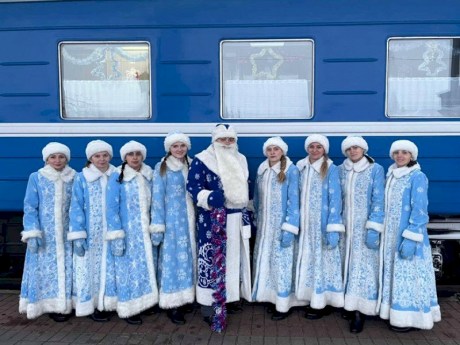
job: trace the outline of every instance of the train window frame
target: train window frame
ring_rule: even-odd
[[[386,53],[386,62],[385,85],[385,117],[393,119],[403,118],[406,119],[455,119],[460,118],[460,111],[455,115],[443,115],[435,110],[438,114],[432,114],[433,110],[421,110],[426,112],[424,114],[410,114],[406,115],[398,114],[390,114],[390,103],[389,96],[391,91],[389,86],[390,72],[390,42],[397,40],[401,41],[418,40],[443,40],[441,39],[448,40],[460,40],[460,36],[393,36],[387,38]],[[456,78],[454,77],[450,76],[447,78]],[[443,108],[437,109],[442,110]],[[459,82],[460,84],[460,77]]]
[[[220,109],[219,114],[220,118],[227,121],[230,120],[280,120],[289,121],[310,120],[314,118],[315,84],[315,41],[311,38],[293,38],[261,39],[253,38],[255,39],[225,39],[220,41],[219,48],[219,71]],[[309,87],[308,101],[309,103],[308,107],[309,113],[301,117],[300,116],[294,117],[295,116],[288,117],[284,116],[252,116],[232,117],[225,114],[225,107],[224,100],[225,102],[224,79],[224,60],[223,47],[225,43],[250,43],[262,46],[266,45],[283,43],[286,42],[307,42],[311,44],[311,70],[306,73],[311,73],[311,81]]]
[[[59,85],[60,119],[67,121],[112,121],[116,120],[141,121],[149,120],[153,118],[152,81],[153,76],[152,61],[152,53],[150,41],[115,41],[111,40],[105,41],[91,41],[85,40],[83,41],[60,41],[58,44],[58,73]],[[145,116],[132,117],[128,116],[122,116],[98,117],[97,115],[91,116],[75,116],[71,117],[65,116],[65,107],[63,91],[63,65],[61,49],[66,45],[70,45],[72,44],[77,44],[82,45],[86,44],[91,45],[146,45],[147,51],[147,58],[146,60],[148,68],[148,77],[146,85],[148,85],[148,93],[147,97],[148,105]]]

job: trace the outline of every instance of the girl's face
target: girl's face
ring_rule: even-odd
[[[67,159],[65,155],[61,153],[56,153],[49,155],[46,161],[46,163],[56,170],[58,171],[62,171],[65,167],[67,163]]]
[[[400,167],[404,167],[405,166],[411,161],[412,155],[409,151],[403,150],[398,150],[393,152],[393,158],[398,168]]]
[[[183,160],[186,155],[188,151],[187,145],[185,143],[181,142],[177,142],[173,144],[172,144],[170,148],[170,153],[171,151],[172,156],[178,159]]]
[[[98,152],[91,156],[90,161],[96,168],[103,172],[107,171],[111,158],[110,154],[106,151],[101,151],[103,152]]]
[[[266,150],[267,157],[269,161],[269,165],[272,166],[278,163],[283,155],[284,154],[281,148],[277,146],[273,145],[271,145],[267,147]]]
[[[346,150],[345,153],[346,153],[348,158],[354,163],[358,162],[364,155],[364,149],[358,146],[352,146]]]
[[[125,159],[128,165],[128,166],[137,171],[139,171],[142,165],[143,161],[143,157],[141,152],[139,151],[136,151],[132,152],[128,152],[130,153],[126,154]]]
[[[314,142],[315,143],[311,143],[307,148],[307,150],[309,157],[310,163],[313,163],[324,156],[325,152],[325,150],[323,146],[321,144]]]

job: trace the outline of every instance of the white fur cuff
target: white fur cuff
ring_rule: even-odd
[[[149,233],[164,233],[165,231],[165,225],[163,224],[150,224],[149,229]]]
[[[423,240],[423,236],[422,234],[418,234],[406,229],[406,230],[403,231],[402,236],[402,237],[418,242],[422,242]]]
[[[122,238],[126,237],[125,236],[125,231],[123,230],[114,230],[110,231],[107,231],[105,238],[107,240],[112,240]]]
[[[26,241],[30,238],[36,238],[34,237],[42,238],[42,231],[40,230],[30,230],[26,231],[22,231],[21,234],[22,236],[21,241],[24,242],[28,242]]]
[[[295,235],[298,235],[299,229],[299,228],[288,223],[284,222],[281,227],[281,229],[292,233]]]
[[[245,239],[250,239],[251,237],[251,227],[250,225],[246,225],[242,227],[242,232],[241,230],[242,236],[242,238]]]
[[[209,196],[212,192],[213,191],[207,190],[203,190],[199,192],[197,196],[197,206],[204,208],[205,210],[209,210],[211,209],[209,206],[207,201]]]
[[[69,232],[67,235],[67,240],[72,241],[72,240],[81,239],[86,239],[87,237],[87,232],[85,231],[76,231],[74,232]]]
[[[366,224],[366,229],[372,229],[380,233],[382,233],[384,229],[383,224],[382,224],[375,222],[371,221],[367,221]]]
[[[345,228],[343,224],[328,224],[326,230],[326,232],[345,232]]]

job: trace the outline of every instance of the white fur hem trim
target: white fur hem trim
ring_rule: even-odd
[[[250,239],[251,237],[251,227],[250,225],[246,225],[242,227],[242,238],[245,239]]]
[[[163,224],[150,224],[149,229],[149,233],[164,233],[165,231],[165,225]]]
[[[371,221],[367,221],[365,226],[367,230],[368,229],[372,229],[380,233],[382,233],[384,229],[384,225],[376,222]]]
[[[196,298],[198,303],[202,305],[208,306],[212,306],[213,301],[214,303],[214,299],[212,296],[214,290],[197,286],[196,289]],[[232,302],[239,301],[240,300],[240,296],[234,296],[237,298],[227,298],[226,303],[230,303]]]
[[[281,229],[292,233],[295,235],[298,235],[299,229],[299,228],[288,223],[284,222],[281,227]]]
[[[74,301],[75,307],[75,315],[78,317],[92,315],[90,314],[94,313],[95,308],[94,301],[92,300],[88,300],[90,301],[82,302]]]
[[[308,301],[310,306],[315,309],[322,309],[328,305],[335,307],[340,308],[344,306],[344,292],[338,292],[326,291],[322,293],[318,294],[314,292],[312,288],[306,288],[302,296],[296,296],[299,300],[303,300]]]
[[[39,237],[37,238],[42,238],[42,231],[40,230],[29,230],[27,231],[22,231],[21,234],[22,236],[21,241],[26,243],[29,238],[34,238]]]
[[[193,303],[195,295],[195,291],[194,286],[185,290],[173,293],[164,293],[160,292],[159,300],[159,304],[160,308],[165,309],[170,309],[179,307],[189,303]]]
[[[112,240],[122,238],[126,237],[125,236],[125,231],[123,230],[114,230],[112,231],[107,231],[106,234],[105,239],[108,240]]]
[[[72,241],[72,240],[81,239],[86,239],[87,237],[87,232],[85,231],[76,231],[74,232],[69,232],[67,235],[67,240]]]
[[[430,312],[426,313],[413,311],[399,311],[389,308],[389,304],[382,304],[380,312],[380,317],[383,319],[389,320],[390,324],[397,327],[411,327],[420,329],[424,329],[428,330],[433,328],[434,322],[438,322],[441,321],[441,314],[439,305],[431,308]]]
[[[418,242],[422,242],[423,240],[423,236],[422,234],[418,234],[406,229],[406,230],[403,231],[402,236],[402,237]]]
[[[34,319],[46,313],[53,313],[70,314],[72,310],[72,299],[64,300],[56,298],[54,299],[41,300],[36,303],[29,303],[28,299],[20,297],[19,312],[22,314],[26,314],[28,319]]]
[[[138,298],[130,300],[123,302],[118,301],[117,308],[117,313],[120,318],[127,318],[138,314],[145,310],[149,309],[158,303],[158,294],[154,292],[144,295]]]
[[[268,302],[274,304],[277,311],[283,313],[288,312],[292,307],[303,306],[307,304],[305,301],[301,301],[297,299],[293,293],[286,297],[282,297],[278,296],[276,292],[272,290],[268,290],[261,294],[265,296],[257,296],[255,301],[260,302]]]
[[[104,296],[104,306],[103,310],[106,311],[116,311],[118,298],[113,296]],[[98,310],[102,311],[101,309]]]
[[[328,224],[326,228],[326,232],[345,232],[345,226],[342,224]]]
[[[211,209],[208,204],[207,200],[212,191],[208,190],[203,190],[199,192],[197,196],[197,206],[201,207],[206,210],[210,210]]]
[[[345,298],[344,309],[348,311],[358,311],[366,315],[374,316],[378,314],[377,309],[377,300],[371,300],[356,296],[348,295],[346,293]]]

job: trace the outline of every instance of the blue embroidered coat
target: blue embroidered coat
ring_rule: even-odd
[[[297,304],[294,293],[295,264],[294,249],[294,242],[298,242],[299,220],[299,171],[288,157],[285,171],[286,179],[282,184],[277,180],[280,169],[280,162],[270,167],[267,159],[258,167],[254,198],[254,205],[257,216],[257,234],[254,253],[253,269],[254,275],[252,292],[254,301],[274,303],[278,312],[286,312],[293,306]],[[282,247],[280,241],[283,230],[296,235],[295,239],[289,247]]]
[[[166,309],[174,308],[193,302],[195,298],[196,247],[195,230],[195,210],[191,197],[186,191],[186,180],[188,172],[188,166],[172,156],[169,156],[166,162],[167,168],[165,173],[162,177],[160,173],[161,161],[154,168],[151,215],[151,223],[150,228],[152,233],[161,232],[164,237],[159,247],[158,273],[159,301],[160,307]]]
[[[69,222],[68,214],[75,171],[67,166],[60,172],[47,165],[30,175],[24,201],[24,212],[22,241],[27,243],[30,238],[41,238],[42,244],[37,253],[32,253],[28,247],[26,252],[20,296],[19,313],[27,313],[27,318],[32,319],[46,313],[58,313],[69,314],[72,309],[71,296],[72,274],[72,253],[71,244],[66,238]]]
[[[96,308],[100,311],[110,311],[116,309],[116,295],[114,259],[106,240],[107,229],[106,212],[106,193],[108,178],[115,169],[112,165],[104,174],[92,164],[88,167],[85,167],[82,172],[77,174],[73,186],[72,199],[70,209],[70,231],[67,238],[71,241],[84,238],[88,247],[83,257],[77,256],[74,252],[73,259],[73,282],[72,293],[76,316],[84,316],[92,314]]]
[[[310,165],[308,156],[297,163],[301,175],[300,182],[301,195],[300,204],[301,219],[300,226],[299,251],[296,273],[296,297],[300,300],[309,301],[312,308],[321,309],[328,305],[336,307],[343,307],[344,303],[342,272],[342,261],[339,246],[333,249],[327,248],[326,237],[328,232],[344,232],[344,227],[341,216],[342,206],[341,187],[337,168],[329,159],[327,175],[322,179],[320,172],[322,158]]]
[[[158,293],[151,238],[149,232],[152,182],[153,170],[144,163],[139,172],[134,170],[126,164],[122,183],[117,182],[121,171],[120,166],[110,177],[107,190],[107,222],[108,228],[107,237],[109,241],[121,238],[125,240],[125,250],[123,256],[114,256],[117,294],[117,312],[121,319],[136,315],[158,303]]]
[[[423,329],[432,329],[433,323],[441,320],[440,310],[437,300],[435,279],[430,246],[426,226],[429,219],[427,210],[428,202],[428,180],[418,164],[409,168],[407,167],[397,168],[394,163],[388,170],[385,191],[384,261],[383,266],[380,317],[384,319],[389,319],[390,324],[399,327],[413,327]],[[404,237],[417,242],[415,256],[411,259],[403,259],[398,252]]]
[[[350,159],[346,159],[343,164],[339,166],[339,172],[343,195],[343,215],[346,232],[344,267],[345,301],[344,309],[351,311],[359,311],[367,315],[378,315],[377,301],[379,286],[379,279],[380,253],[379,249],[369,249],[365,242],[368,229],[372,229],[382,234],[383,229],[384,207],[384,170],[378,163],[371,163],[364,157],[354,164]]]

